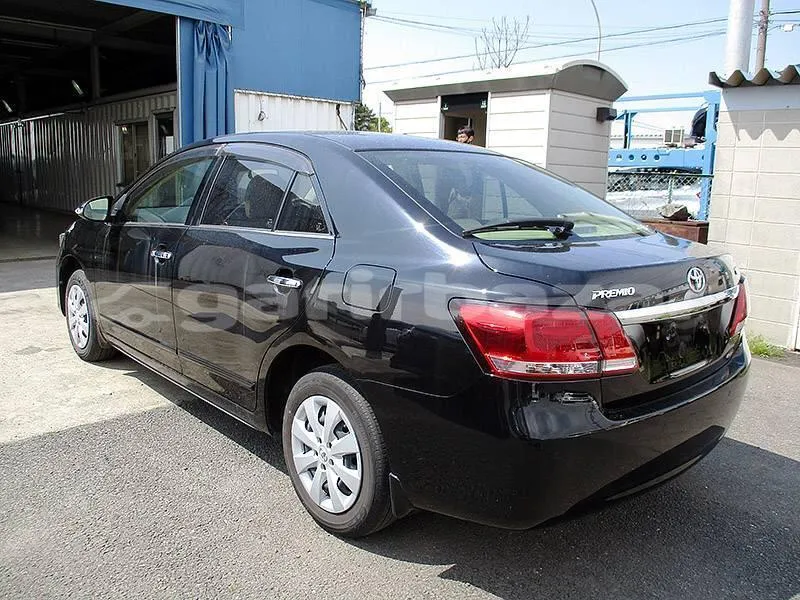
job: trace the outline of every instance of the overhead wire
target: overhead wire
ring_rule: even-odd
[[[671,30],[693,26],[717,23],[727,21],[727,17],[723,17],[713,19],[648,28],[608,34],[603,39],[629,36],[635,34],[643,34]],[[410,66],[470,58],[475,57],[474,53],[444,57],[427,59],[367,67],[365,67],[364,71]],[[561,41],[520,47],[519,51],[574,44],[597,40],[595,36],[581,38],[569,39]]]
[[[725,35],[726,30],[722,29],[714,32],[709,32],[697,35],[676,37],[672,39],[648,42],[643,42],[603,49],[604,53],[622,50],[680,42],[692,41]],[[593,52],[587,51],[538,59],[530,61],[521,61],[513,63],[515,64],[528,64],[534,62],[540,62],[546,60],[551,60],[573,58],[587,55]],[[461,69],[431,74],[425,76],[431,77],[462,73],[474,71],[476,69]],[[373,85],[395,82],[397,78],[385,80],[369,82],[367,83]]]

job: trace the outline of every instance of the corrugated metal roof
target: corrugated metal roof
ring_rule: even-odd
[[[709,83],[720,88],[757,86],[782,85],[800,85],[800,64],[789,65],[781,71],[774,71],[764,68],[755,73],[752,77],[740,70],[736,70],[725,79],[724,79],[714,71],[709,74]]]

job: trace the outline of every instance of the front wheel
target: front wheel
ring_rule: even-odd
[[[115,350],[103,343],[98,333],[95,313],[88,280],[82,270],[77,270],[72,274],[67,283],[64,302],[68,329],[71,343],[76,354],[82,359],[88,362],[96,362],[108,359],[115,354]]]
[[[282,432],[284,456],[295,491],[308,512],[326,531],[348,537],[362,537],[385,527],[393,521],[389,491],[389,466],[382,435],[373,411],[361,394],[346,381],[342,374],[332,369],[322,369],[303,376],[292,389],[284,411]]]

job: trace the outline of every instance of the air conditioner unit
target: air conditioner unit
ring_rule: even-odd
[[[683,128],[678,129],[668,129],[664,131],[664,145],[670,147],[682,146],[685,132]]]

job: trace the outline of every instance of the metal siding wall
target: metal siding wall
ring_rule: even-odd
[[[0,125],[0,159],[2,167],[3,200],[11,200],[35,207],[69,211],[88,198],[105,194],[117,195],[119,146],[115,129],[117,124],[127,121],[148,121],[149,125],[151,161],[154,135],[153,113],[175,109],[177,105],[176,92],[167,92],[138,98],[89,107],[84,111],[36,119],[16,124],[11,123]],[[20,146],[21,173],[16,181],[14,177],[14,146]],[[5,189],[9,178],[7,165],[11,165],[11,187],[15,192],[8,199]],[[17,127],[17,143],[10,142]]]
[[[610,107],[612,103],[600,99],[558,91],[554,91],[551,96],[547,159],[547,168],[557,174],[577,184],[604,199],[607,189],[608,155],[611,127],[610,122],[597,122],[596,117],[596,108],[602,106]]]
[[[354,105],[332,101],[272,94],[243,90],[235,90],[235,132],[303,130],[331,131],[344,129],[336,114],[336,106],[339,105],[341,117],[349,130],[353,127]],[[264,120],[258,120],[258,115],[262,110],[265,115]]]
[[[10,202],[15,200],[14,193],[16,182],[15,184],[13,141],[14,130],[12,126],[0,126],[0,201]]]
[[[439,99],[435,98],[406,102],[399,102],[395,104],[394,132],[398,134],[406,134],[435,139],[439,137],[441,116]]]
[[[245,4],[245,27],[233,29],[232,64],[233,87],[303,97],[324,98],[353,102],[360,100],[360,53],[361,15],[358,3],[350,0],[248,0]]]
[[[550,101],[550,94],[546,91],[533,91],[531,92],[491,93],[489,105],[489,126],[487,147],[498,152],[525,160],[545,168],[548,142],[548,125]]]

